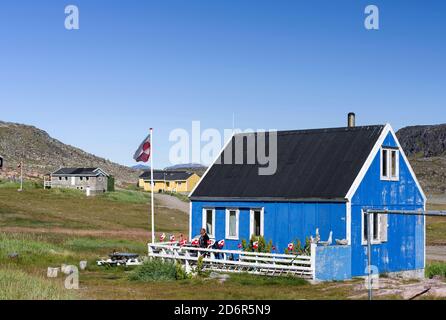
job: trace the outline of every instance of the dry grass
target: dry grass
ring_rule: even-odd
[[[95,265],[96,260],[104,256],[113,250],[136,252],[144,255],[149,234],[149,207],[145,200],[145,195],[121,194],[92,198],[88,198],[76,192],[50,192],[39,189],[28,189],[21,193],[12,188],[0,188],[0,270],[3,274],[0,283],[0,291],[9,292],[2,298],[14,298],[63,299],[71,297],[85,299],[293,299],[346,299],[351,296],[353,287],[357,286],[359,280],[312,285],[304,281],[292,279],[268,279],[247,275],[231,275],[230,279],[221,284],[216,280],[199,278],[188,280],[148,283],[128,280],[132,271],[120,268],[102,268]],[[74,294],[60,288],[63,282],[61,277],[51,280],[45,278],[47,266],[59,266],[63,263],[68,264],[78,264],[80,260],[88,260],[88,269],[80,273],[80,289]],[[188,216],[179,211],[158,207],[156,217],[157,230],[163,232],[186,233],[188,226]],[[435,220],[428,223],[437,234],[435,239],[444,239],[446,234],[441,223]],[[19,253],[19,259],[11,259],[7,256],[13,252]],[[432,236],[428,232],[428,240]]]
[[[105,231],[110,230],[127,230],[147,232],[150,228],[149,221],[149,199],[145,202],[141,201],[142,193],[138,193],[135,201],[129,200],[128,194],[123,197],[122,193],[132,191],[121,191],[102,197],[86,197],[82,194],[75,192],[62,192],[55,190],[29,189],[19,193],[13,188],[1,188],[0,193],[0,227],[50,228],[51,230],[64,229]],[[166,232],[185,233],[187,229],[188,217],[182,212],[161,207],[156,207],[155,216],[157,231]]]
[[[426,239],[427,245],[446,245],[446,217],[426,217]],[[428,204],[427,209],[430,210],[446,210],[446,205],[442,204]]]

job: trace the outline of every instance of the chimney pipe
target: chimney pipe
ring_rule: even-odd
[[[348,114],[348,127],[351,128],[355,127],[355,113],[351,112],[349,113]]]

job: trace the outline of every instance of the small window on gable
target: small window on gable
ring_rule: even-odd
[[[399,179],[399,150],[390,148],[381,148],[381,180],[398,181]]]

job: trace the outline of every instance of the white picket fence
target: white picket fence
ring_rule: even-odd
[[[196,247],[180,246],[176,243],[153,243],[148,244],[148,254],[149,258],[159,258],[165,260],[170,260],[179,261],[184,264],[187,271],[189,271],[196,266],[200,256],[203,256],[203,270],[207,270],[221,272],[245,272],[254,274],[274,276],[285,275],[290,275],[310,279],[315,279],[315,262],[316,244],[311,244],[311,255],[302,255],[248,252],[235,250],[205,249]]]

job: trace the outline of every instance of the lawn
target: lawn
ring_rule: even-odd
[[[345,299],[352,296],[352,291],[364,280],[324,283],[315,285],[299,279],[281,278],[268,278],[244,274],[231,274],[229,279],[222,283],[217,280],[204,277],[192,279],[168,281],[140,281],[130,280],[134,270],[122,268],[108,268],[96,266],[96,260],[115,250],[146,254],[146,243],[149,238],[149,194],[134,190],[121,190],[95,197],[87,197],[80,192],[64,190],[43,190],[37,185],[27,184],[23,192],[17,192],[17,185],[0,183],[0,299],[219,299]],[[177,234],[182,233],[187,234],[188,216],[179,211],[155,205],[156,209],[155,219],[157,231]],[[79,265],[80,260],[87,260],[88,268],[80,273],[80,290],[68,290],[63,287],[64,275],[51,279],[46,277],[47,267],[59,267],[63,264]],[[429,225],[428,239],[440,240],[445,238],[443,221],[432,221]],[[444,272],[444,266],[436,265],[429,269],[431,273]]]
[[[426,226],[426,239],[427,245],[442,245],[446,246],[446,217],[435,217],[429,216],[431,217],[426,217],[427,221]],[[446,205],[434,204],[429,204],[427,207],[428,210],[446,210]]]

